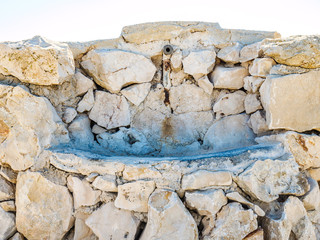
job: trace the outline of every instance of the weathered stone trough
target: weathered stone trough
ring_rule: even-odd
[[[124,27],[119,38],[82,43],[75,42],[59,43],[37,36],[30,40],[0,43],[0,239],[73,239],[77,240],[110,239],[191,239],[272,239],[276,240],[299,239],[320,239],[320,193],[318,183],[320,179],[320,139],[317,132],[320,127],[320,38],[316,36],[299,36],[283,39],[275,32],[222,29],[217,23],[187,22],[163,22],[142,24]]]

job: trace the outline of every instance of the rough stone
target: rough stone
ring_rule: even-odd
[[[92,128],[92,133],[97,134],[97,135],[103,133],[107,131],[105,128],[98,126],[100,125],[95,124]]]
[[[192,173],[187,174],[182,177],[181,188],[185,190],[195,190],[204,188],[212,186],[227,186],[231,185],[232,181],[232,178],[230,172],[224,171],[215,171],[199,170]]]
[[[5,201],[0,203],[1,208],[7,212],[15,212],[16,210],[15,202],[11,200],[12,201]]]
[[[318,117],[320,113],[318,107],[320,103],[320,83],[318,80],[320,77],[320,71],[311,71],[304,74],[293,74],[282,76],[272,75],[265,80],[260,89],[261,98],[263,106],[266,111],[266,118],[269,129],[286,129],[300,132],[320,128],[320,123]]]
[[[17,232],[18,233],[16,233],[8,240],[24,240],[23,234],[22,236],[21,234]]]
[[[89,118],[94,121],[99,125],[106,128],[106,129],[110,129],[118,127],[130,125],[130,118],[129,105],[124,97],[102,91],[95,91],[95,101],[94,105],[89,114]]]
[[[28,239],[61,239],[69,230],[72,226],[73,222],[72,214],[73,210],[72,198],[67,188],[53,183],[44,178],[40,173],[26,171],[28,172],[20,172],[17,179],[16,202],[16,206],[17,210],[16,215],[16,223],[18,231],[24,235]]]
[[[218,119],[225,116],[236,114],[243,112],[245,109],[244,102],[246,98],[246,93],[240,90],[235,92],[223,95],[219,100],[217,100],[213,107],[213,111],[215,112]]]
[[[177,72],[171,71],[169,74],[172,86],[177,86],[181,84],[185,81],[186,78],[187,80],[187,74],[185,73],[181,70]]]
[[[156,71],[156,69],[151,60],[147,58],[142,55],[122,50],[102,49],[96,49],[91,51],[83,57],[81,64],[84,69],[91,75],[96,83],[106,89],[112,93],[117,93],[124,87],[134,83],[142,83],[151,81]]]
[[[269,74],[272,67],[272,66],[276,64],[272,58],[255,58],[252,64],[249,68],[249,72],[252,76],[261,77],[265,77]]]
[[[78,211],[75,216],[76,217],[74,227],[74,237],[71,239],[76,240],[98,240],[98,238],[97,236],[93,234],[92,230],[85,224],[86,219],[90,216],[90,214],[85,212]]]
[[[253,212],[252,210],[244,210],[240,203],[230,203],[225,206],[222,209],[217,215],[216,225],[209,237],[204,237],[204,239],[234,239],[232,240],[242,239],[250,233],[256,230],[258,226],[257,220],[257,216]]]
[[[200,87],[208,94],[209,94],[210,96],[213,91],[213,85],[210,81],[207,76],[204,76],[200,78],[200,80],[199,78],[197,82],[199,86]]]
[[[90,206],[94,205],[99,201],[99,197],[101,193],[101,191],[97,190],[93,190],[90,185],[86,180],[80,180],[79,178],[70,176],[67,179],[68,183],[68,187],[71,192],[73,192],[74,208],[77,209],[82,206]]]
[[[14,171],[9,167],[1,166],[0,169],[0,175],[8,181],[15,184],[16,183],[17,175],[18,173]]]
[[[302,68],[300,67],[290,66],[279,64],[277,64],[273,66],[270,71],[270,74],[277,75],[282,75],[297,74],[301,74],[309,72],[311,69]]]
[[[70,133],[70,137],[78,143],[85,145],[92,144],[94,137],[91,131],[90,122],[91,124],[91,122],[87,115],[83,114],[81,114],[69,125],[68,129]]]
[[[252,129],[255,134],[259,134],[265,132],[269,130],[268,126],[266,122],[265,115],[262,111],[257,111],[251,115],[249,120],[248,122],[248,126]]]
[[[175,87],[170,88],[169,97],[170,106],[172,107],[173,111],[179,114],[182,113],[192,112],[207,111],[211,110],[212,107],[211,102],[210,95],[207,94],[203,89],[191,84],[182,84],[182,85]]]
[[[86,93],[82,99],[78,104],[77,111],[81,113],[85,112],[86,111],[90,111],[92,108],[94,104],[94,98],[93,89],[89,89],[87,93]]]
[[[75,75],[76,83],[76,94],[77,96],[81,96],[88,92],[89,89],[94,89],[95,87],[94,82],[90,79],[84,75],[79,71],[76,71]]]
[[[15,220],[16,220],[15,216],[13,213],[9,213],[4,210],[1,207],[0,210],[0,222],[1,226],[0,231],[0,239],[7,239],[11,236],[16,232]]]
[[[182,52],[180,50],[176,50],[172,55],[170,59],[170,61],[171,65],[174,70],[180,70],[182,66]]]
[[[246,62],[254,59],[260,57],[263,53],[263,51],[261,49],[261,42],[257,42],[243,47],[240,52],[240,62]]]
[[[234,44],[221,49],[216,56],[225,62],[230,63],[238,63],[240,60],[240,50],[242,49],[242,45],[238,43],[236,43]]]
[[[308,182],[310,186],[310,190],[303,196],[301,197],[301,201],[302,201],[304,206],[307,211],[316,210],[318,210],[320,206],[320,193],[319,186],[317,181],[311,178],[308,178]]]
[[[226,193],[226,197],[231,200],[233,201],[237,201],[238,202],[246,205],[252,209],[257,215],[262,217],[265,216],[265,212],[257,205],[254,204],[250,202],[237,192],[231,192],[227,194]]]
[[[9,165],[12,169],[17,171],[26,169],[30,167],[34,164],[35,158],[43,148],[47,148],[61,143],[65,143],[69,141],[68,133],[58,115],[53,107],[47,99],[43,97],[37,97],[31,94],[22,87],[18,86],[14,87],[4,85],[0,85],[0,117],[1,127],[4,131],[1,130],[0,139],[0,161],[2,164]]]
[[[73,108],[71,107],[67,107],[64,112],[62,120],[66,123],[68,123],[72,122],[77,115],[77,111]]]
[[[285,240],[289,239],[292,231],[296,239],[316,239],[315,231],[304,207],[302,203],[297,197],[290,196],[284,203],[283,209],[278,217],[268,216],[264,218],[263,225],[265,235],[265,239],[272,240]]]
[[[223,190],[219,189],[210,189],[208,190],[201,191],[187,192],[185,194],[185,200],[188,207],[192,209],[196,209],[197,211],[200,215],[215,216],[220,210],[228,202]]]
[[[150,90],[151,84],[149,83],[143,83],[141,84],[136,84],[128,87],[122,90],[121,89],[121,94],[123,95],[131,102],[135,105],[138,106],[142,103],[148,94]]]
[[[4,201],[14,199],[15,197],[15,192],[14,185],[6,180],[6,179],[1,176],[0,177],[0,201]]]
[[[61,84],[71,78],[75,71],[73,56],[67,44],[55,42],[36,35],[34,38],[28,40],[17,42],[4,42],[0,44],[0,73],[6,75],[11,75],[16,77],[22,82],[40,85],[50,85]]]
[[[249,92],[255,93],[258,92],[259,89],[262,84],[265,80],[264,78],[256,77],[252,76],[248,76],[244,78],[244,89],[248,91]]]
[[[264,233],[263,229],[259,228],[258,229],[251,233],[246,236],[243,240],[264,240]]]
[[[255,144],[254,139],[255,135],[254,134],[247,124],[248,118],[247,114],[240,114],[226,117],[221,119],[214,123],[212,125],[208,130],[203,140],[203,145],[208,148],[210,148],[214,151],[218,152],[219,151],[223,151],[238,148],[249,146]]]
[[[140,132],[133,128],[121,128],[115,133],[110,133],[106,132],[102,133],[97,136],[97,140],[99,144],[110,151],[123,155],[124,154],[145,155],[150,153],[154,151],[154,150],[150,145],[145,136]]]
[[[302,196],[308,191],[310,187],[306,178],[299,170],[299,166],[293,159],[283,160],[272,160],[268,159],[263,161],[259,160],[254,163],[237,177],[234,179],[244,192],[254,198],[259,200],[263,202],[271,202],[275,200],[281,195],[291,195]]]
[[[177,240],[181,239],[188,240],[194,240],[198,239],[198,233],[197,226],[194,220],[191,215],[186,209],[176,193],[171,191],[158,189],[150,197],[148,205],[149,206],[148,217],[148,221],[146,226],[140,239],[142,240],[157,239],[166,239]]]
[[[128,183],[121,185],[118,186],[118,193],[117,197],[115,201],[115,206],[119,208],[124,209],[130,210],[138,212],[148,212],[148,201],[149,197],[154,190],[155,188],[155,182],[153,181],[136,181],[134,182]]]
[[[148,165],[138,164],[140,165],[126,165],[124,170],[123,173],[123,179],[129,181],[139,180],[144,179],[157,179],[162,178],[162,174],[157,170]]]
[[[114,175],[102,175],[104,176],[100,176],[96,177],[92,184],[93,187],[102,191],[111,192],[117,192],[118,190],[116,180],[116,176]]]
[[[261,47],[265,55],[273,58],[278,63],[287,65],[291,66],[295,66],[307,68],[320,68],[320,37],[316,35],[308,35],[306,36],[294,36],[283,39],[268,39],[263,41]]]
[[[312,169],[308,169],[308,171],[311,177],[312,178],[317,181],[320,181],[320,168],[310,168]]]
[[[105,204],[98,209],[89,216],[85,222],[88,227],[102,240],[113,239],[121,239],[134,240],[137,230],[139,224],[139,220],[135,217],[132,212],[125,210],[121,210],[115,207],[113,202]]]
[[[210,81],[214,83],[214,88],[238,89],[242,88],[244,85],[244,78],[249,74],[247,69],[243,67],[236,67],[228,68],[220,66],[217,66],[211,74],[209,74]]]
[[[257,94],[247,94],[244,101],[244,105],[246,113],[249,114],[253,113],[260,109],[262,109],[261,103],[259,99],[259,95]]]
[[[206,75],[212,71],[215,63],[216,54],[215,51],[209,50],[202,50],[200,51],[194,51],[190,52],[190,54],[182,60],[184,72],[193,76],[195,80],[197,80]]]

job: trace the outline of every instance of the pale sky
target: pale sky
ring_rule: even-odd
[[[115,38],[119,36],[123,26],[146,22],[163,21],[195,21],[218,22],[222,28],[275,31],[279,32],[283,36],[307,34],[320,34],[320,0],[221,0],[175,0],[160,0],[156,1],[150,0],[115,0],[111,1],[106,0],[0,0],[0,41],[17,41],[31,38],[36,35],[40,35],[56,41],[87,41],[91,40]]]

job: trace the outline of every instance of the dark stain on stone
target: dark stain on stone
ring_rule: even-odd
[[[165,71],[169,71],[170,69],[170,61],[164,61],[164,69]]]
[[[173,128],[171,123],[171,119],[170,117],[166,117],[162,122],[162,138],[164,138],[171,137],[173,134]]]
[[[307,152],[308,150],[308,149],[306,145],[305,141],[301,135],[298,135],[297,139],[296,137],[296,141],[303,149],[303,150]]]
[[[165,94],[164,103],[166,106],[170,105],[169,92],[169,90],[165,88],[164,91]]]

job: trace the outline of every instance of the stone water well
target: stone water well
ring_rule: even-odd
[[[283,39],[275,32],[223,29],[216,23],[188,22],[162,22],[142,24],[124,27],[119,38],[81,43],[77,42],[54,42],[39,36],[22,42],[0,42],[0,239],[114,239],[170,240],[207,239],[272,239],[276,240],[299,239],[320,239],[320,195],[318,183],[320,179],[320,139],[317,131],[320,127],[320,36],[298,36]]]

